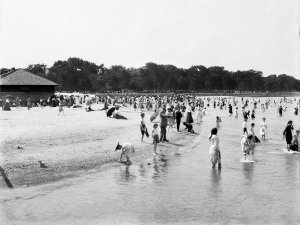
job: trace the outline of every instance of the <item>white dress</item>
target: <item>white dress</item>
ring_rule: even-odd
[[[211,144],[209,152],[210,155],[216,154],[220,152],[219,145],[219,139],[216,135],[212,135],[211,140],[210,138]]]
[[[129,157],[133,155],[134,152],[135,154],[135,149],[133,145],[130,143],[123,143],[122,147],[121,151],[122,150],[124,156]]]
[[[266,123],[262,121],[260,127],[261,127],[260,131],[260,135],[266,135],[267,131],[267,127]]]

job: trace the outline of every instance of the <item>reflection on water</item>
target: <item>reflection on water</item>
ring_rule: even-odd
[[[267,116],[268,130],[267,140],[258,145],[255,152],[255,163],[239,163],[242,156],[240,148],[242,118],[229,117],[226,110],[210,109],[200,125],[193,126],[200,135],[195,135],[195,141],[185,146],[177,146],[173,143],[169,143],[169,148],[163,152],[164,156],[154,156],[128,166],[121,164],[108,170],[74,179],[70,179],[47,185],[28,188],[17,189],[12,192],[7,190],[0,197],[0,201],[4,209],[6,218],[14,224],[104,224],[235,224],[300,224],[300,155],[291,155],[281,152],[286,143],[282,139],[282,131],[289,117],[287,112],[278,120],[275,107],[272,112],[267,110],[264,115],[258,110],[254,122],[258,125],[262,116]],[[215,124],[215,115],[222,116],[222,127],[219,132],[220,144],[222,155],[222,171],[211,169],[210,160],[208,155],[209,143],[208,138],[210,130]],[[299,117],[294,117],[294,123],[299,126],[300,122]],[[174,152],[174,147],[181,147],[178,152]]]
[[[210,188],[210,190],[212,194],[213,197],[217,200],[218,200],[219,194],[220,193],[222,193],[221,182],[221,170],[218,170],[212,169],[211,172],[210,185],[211,183]]]
[[[167,160],[165,156],[154,156],[153,159],[153,171],[154,169],[153,178],[154,178],[162,176],[164,176],[164,175],[167,171]]]
[[[242,163],[243,173],[246,180],[247,182],[248,180],[250,185],[252,182],[253,175],[254,169],[254,163]]]
[[[119,181],[123,183],[130,182],[135,181],[133,180],[137,177],[136,176],[130,173],[130,166],[128,165],[123,166],[125,167],[120,167],[120,174]]]

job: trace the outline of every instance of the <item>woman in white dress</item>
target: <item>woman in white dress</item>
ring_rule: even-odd
[[[265,123],[266,119],[264,116],[262,119],[262,121],[260,125],[261,129],[260,127],[260,134],[262,138],[262,140],[265,140],[265,138],[267,131],[267,124]]]
[[[201,106],[197,106],[196,110],[197,108],[197,124],[200,124],[202,121],[203,113],[202,115],[202,110]]]
[[[218,164],[218,168],[220,171],[221,167],[221,155],[219,145],[219,139],[217,135],[218,128],[213,128],[211,131],[211,137],[210,135],[209,139],[211,142],[209,153],[211,159],[212,167],[214,170],[217,163]]]

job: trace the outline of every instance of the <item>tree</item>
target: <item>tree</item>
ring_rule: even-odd
[[[45,77],[46,75],[46,71],[47,65],[45,64],[31,64],[25,69],[33,73],[42,77]]]

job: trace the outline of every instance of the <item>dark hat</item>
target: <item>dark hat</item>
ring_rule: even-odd
[[[117,147],[116,145],[115,151],[119,150],[121,146],[118,141]]]

